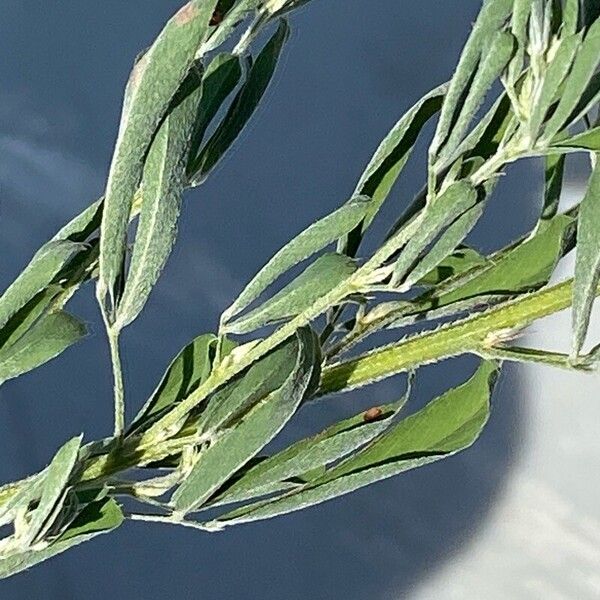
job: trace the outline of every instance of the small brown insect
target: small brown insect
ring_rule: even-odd
[[[365,422],[369,422],[374,421],[381,417],[383,413],[380,407],[373,407],[369,409],[363,414],[363,418]]]
[[[209,23],[210,26],[215,26],[220,24],[223,20],[224,16],[221,11],[217,10],[215,10],[213,14]]]

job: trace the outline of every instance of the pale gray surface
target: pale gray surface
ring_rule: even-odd
[[[317,0],[293,19],[294,34],[269,97],[235,151],[208,184],[187,197],[179,243],[166,273],[141,319],[125,334],[128,383],[133,402],[139,404],[152,389],[171,356],[193,336],[214,328],[219,314],[246,281],[279,246],[310,221],[344,202],[375,146],[409,105],[449,75],[480,2],[476,1]],[[492,422],[475,448],[457,457],[306,512],[213,536],[165,527],[134,524],[0,585],[0,595],[7,600],[137,598],[292,599],[450,598],[445,582],[456,582],[455,558],[463,559],[486,533],[511,485],[512,466],[520,463],[523,442],[529,453],[530,405],[513,368],[506,370],[496,396]],[[115,137],[123,85],[135,54],[154,37],[163,20],[181,3],[177,0],[63,1],[49,4],[38,1],[0,0],[0,67],[0,243],[4,259],[0,283],[6,285],[40,244],[68,218],[101,192]],[[90,322],[95,336],[53,363],[3,388],[0,394],[0,481],[40,468],[67,437],[85,430],[88,439],[106,434],[111,428],[111,385],[105,343],[90,288],[71,303],[75,311]],[[531,178],[531,164],[512,168],[474,240],[490,249],[529,227],[540,178]],[[319,421],[400,395],[402,386],[394,381],[302,414],[294,434],[310,430]],[[442,367],[423,369],[418,380],[414,407],[466,376],[472,361],[454,361]],[[412,163],[385,213],[392,219],[422,182],[423,163]],[[499,590],[515,576],[513,572],[497,570]],[[481,598],[478,588],[471,587],[455,598]],[[473,557],[474,583],[486,577]]]

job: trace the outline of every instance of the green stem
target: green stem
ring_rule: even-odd
[[[121,439],[125,430],[125,408],[124,389],[122,367],[120,356],[119,341],[119,331],[111,327],[107,328],[114,382],[114,436]]]
[[[524,327],[536,320],[562,310],[570,306],[572,298],[572,279],[555,286],[536,292],[498,306],[479,315],[444,326],[436,330],[411,336],[398,343],[380,348],[358,357],[326,367],[323,372],[319,395],[323,395],[352,389],[447,358],[465,353],[478,353],[494,335],[509,330],[516,330]]]

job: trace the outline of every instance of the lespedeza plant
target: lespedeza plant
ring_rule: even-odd
[[[488,418],[492,390],[503,361],[534,361],[583,371],[595,367],[600,351],[582,351],[600,273],[600,121],[600,20],[597,2],[582,0],[485,0],[451,79],[424,96],[401,118],[379,146],[348,201],[307,228],[272,257],[221,316],[218,331],[198,336],[180,352],[132,423],[125,423],[125,396],[119,354],[120,334],[142,311],[174,245],[183,190],[205,182],[250,119],[269,84],[288,34],[287,14],[307,0],[191,0],[172,17],[151,46],[138,57],[127,84],[119,132],[104,196],[78,215],[41,248],[0,299],[0,381],[22,376],[85,337],[85,326],[64,307],[81,286],[94,281],[111,351],[114,380],[114,435],[91,443],[78,436],[64,444],[44,471],[0,488],[0,524],[7,533],[0,541],[0,577],[7,577],[121,524],[125,518],[182,525],[210,532],[299,510],[459,452],[476,441]],[[487,256],[466,244],[506,166],[527,157],[541,157],[545,165],[545,189],[537,223],[527,235]],[[404,397],[341,421],[272,455],[264,449],[306,403],[405,372],[410,378]],[[404,167],[425,123],[438,119],[427,157],[427,180],[373,252],[365,253],[361,244]],[[410,381],[420,366],[463,354],[477,355],[481,362],[472,377],[404,419],[401,412],[410,394]],[[574,342],[566,354],[513,345],[515,335],[535,320],[572,306]],[[579,204],[562,213],[559,208],[565,162],[571,152],[587,152],[592,167],[587,190]],[[548,283],[560,259],[576,248],[575,278],[550,287]],[[358,354],[355,348],[382,330],[399,330],[398,341]],[[273,291],[281,276],[301,264],[304,268],[291,282]],[[423,330],[402,337],[401,329],[421,324]],[[127,234],[137,224],[131,246]]]

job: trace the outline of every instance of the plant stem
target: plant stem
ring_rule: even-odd
[[[125,408],[124,391],[122,367],[120,356],[119,341],[119,331],[112,327],[108,327],[107,331],[111,357],[111,361],[114,381],[114,437],[121,439],[125,430]]]
[[[498,306],[479,315],[446,325],[436,330],[411,336],[398,343],[387,346],[355,358],[326,367],[323,372],[321,385],[317,395],[323,395],[352,389],[447,358],[465,353],[479,353],[484,351],[486,338],[501,331],[518,329],[528,325],[538,319],[562,310],[570,306],[572,299],[572,279],[555,286],[536,292]]]

